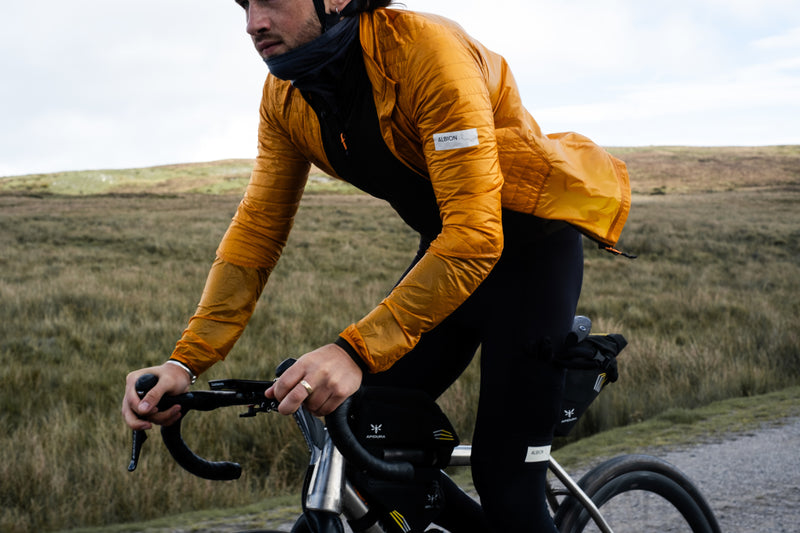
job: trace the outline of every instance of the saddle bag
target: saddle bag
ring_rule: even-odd
[[[626,338],[619,334],[590,335],[580,342],[568,347],[555,358],[555,363],[566,368],[566,378],[560,418],[555,429],[555,436],[566,436],[574,427],[580,418],[606,385],[618,380],[617,356],[627,344]]]

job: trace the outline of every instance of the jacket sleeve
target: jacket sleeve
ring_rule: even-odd
[[[415,123],[429,176],[437,199],[443,228],[424,256],[384,300],[364,318],[348,327],[341,335],[358,353],[372,371],[385,370],[416,345],[422,333],[432,329],[466,300],[491,271],[502,251],[501,192],[503,181],[498,160],[491,101],[480,57],[466,45],[453,42],[452,35],[436,30],[405,49],[410,56],[402,64],[415,75],[402,77],[405,83],[398,88],[398,105]]]
[[[195,313],[191,318],[171,357],[186,364],[198,375],[220,360],[225,358],[243,331],[253,312],[258,298],[263,289],[269,273],[266,269],[240,266],[217,258],[211,267],[200,302]]]
[[[217,259],[213,264],[197,310],[176,346],[171,358],[182,361],[199,374],[226,356],[243,331],[253,312],[257,301],[287,241],[308,175],[310,164],[307,159],[297,152],[288,136],[273,117],[268,105],[274,101],[268,80],[261,106],[258,154],[246,192],[217,250]]]

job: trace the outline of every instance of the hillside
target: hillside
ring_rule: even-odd
[[[271,415],[242,420],[235,411],[192,415],[183,426],[192,448],[209,458],[240,461],[246,471],[237,483],[211,484],[179,470],[154,434],[135,475],[126,470],[131,437],[118,412],[126,373],[165,360],[196,307],[220,240],[235,211],[252,162],[222,161],[140,169],[72,172],[0,179],[0,426],[4,462],[0,460],[0,531],[12,533],[94,526],[109,532],[109,524],[145,520],[182,513],[194,523],[200,511],[245,506],[300,489],[307,464],[307,448],[291,419]],[[604,454],[624,442],[625,451],[658,445],[665,438],[686,438],[702,423],[711,439],[753,417],[752,409],[734,412],[734,402],[795,387],[791,394],[757,400],[757,408],[772,420],[797,415],[800,354],[796,322],[800,306],[800,146],[752,148],[615,148],[611,150],[629,163],[635,195],[619,248],[639,255],[635,262],[605,253],[586,242],[584,283],[577,311],[592,318],[596,332],[620,332],[629,342],[619,361],[620,379],[596,400],[557,453],[566,465],[572,449]],[[323,345],[385,297],[417,250],[418,238],[386,204],[361,194],[330,194],[330,190],[354,191],[316,173],[300,208],[289,241],[249,324],[228,358],[202,375],[196,386],[204,389],[208,378],[271,378],[279,361]],[[439,400],[463,440],[469,439],[474,423],[479,378],[478,358]],[[705,407],[728,417],[709,428],[704,421],[719,418]]]
[[[612,153],[627,162],[634,193],[649,194],[707,192],[716,192],[765,187],[770,188],[797,187],[800,183],[800,146],[787,146],[755,147],[658,147],[609,149]]]
[[[737,190],[745,188],[797,186],[800,182],[800,146],[773,146],[769,147],[660,147],[610,148],[610,152],[627,162],[633,191],[638,194],[682,193]],[[7,192],[65,195],[122,194],[240,193],[246,185],[253,160],[239,159],[130,169],[71,171],[0,178],[0,193]],[[348,190],[347,186],[334,182],[314,167],[311,177],[309,190]]]

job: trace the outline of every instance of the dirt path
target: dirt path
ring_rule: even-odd
[[[717,515],[722,531],[733,533],[797,533],[800,529],[800,418],[795,418],[778,425],[726,438],[716,442],[673,451],[662,455],[664,459],[676,465],[694,480],[705,495]]]

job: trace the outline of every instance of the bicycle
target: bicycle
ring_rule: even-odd
[[[470,467],[471,446],[459,444],[449,422],[433,401],[412,394],[404,399],[414,406],[414,422],[419,423],[421,413],[434,423],[433,437],[426,444],[418,441],[368,446],[362,427],[358,436],[352,427],[365,422],[354,422],[356,396],[347,400],[323,422],[301,407],[293,416],[309,449],[310,461],[303,488],[302,513],[292,528],[292,533],[335,533],[344,531],[342,516],[354,533],[410,533],[424,530],[434,524],[442,502],[431,473],[447,468]],[[691,531],[695,533],[720,533],[719,525],[706,499],[690,479],[676,467],[658,458],[645,455],[622,455],[603,462],[590,470],[576,482],[551,455],[549,467],[554,479],[548,480],[547,497],[557,528],[562,533],[639,531]],[[264,392],[274,381],[225,379],[209,381],[209,391],[195,391],[161,399],[159,410],[181,404],[183,416],[176,424],[161,429],[162,439],[175,461],[192,474],[211,480],[235,480],[241,475],[241,465],[231,462],[211,462],[195,454],[181,437],[181,421],[191,410],[208,411],[227,406],[247,406],[248,410],[239,416],[248,417],[277,410],[277,402],[264,398]],[[604,359],[597,343],[602,347],[609,336],[590,335],[591,322],[584,317],[576,317],[572,335],[572,344],[583,349],[584,358],[572,367],[579,379],[596,381],[588,397],[578,398],[578,406],[568,406],[564,432],[568,432],[605,384],[616,379],[614,354]],[[144,431],[134,431],[129,471],[135,470],[146,435]],[[154,375],[144,375],[137,382],[137,392],[141,397],[158,381]],[[276,371],[279,376],[294,360],[286,360]],[[367,423],[370,431],[379,432],[378,424]],[[411,500],[423,510],[409,508]],[[580,370],[588,368],[592,370],[581,377]],[[658,525],[651,524],[650,519],[659,519]]]

